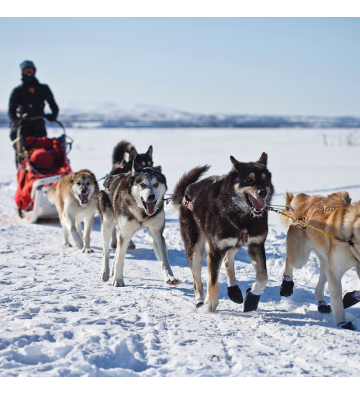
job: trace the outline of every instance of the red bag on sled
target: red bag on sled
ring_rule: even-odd
[[[33,203],[31,200],[31,194],[33,183],[39,179],[64,174],[64,175],[72,173],[63,145],[64,137],[56,138],[51,138],[43,137],[41,138],[27,137],[25,141],[25,148],[29,153],[28,157],[25,156],[18,165],[18,171],[17,178],[18,184],[15,196],[15,202],[18,208],[28,211],[32,209]]]

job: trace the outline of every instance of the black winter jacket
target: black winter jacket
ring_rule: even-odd
[[[24,83],[14,88],[10,96],[8,113],[10,120],[15,124],[24,113],[28,113],[30,117],[44,115],[45,100],[47,101],[53,113],[54,118],[58,116],[59,109],[55,101],[52,93],[47,84],[40,84],[36,79],[35,83],[31,86],[35,88],[33,95],[28,89],[28,85]]]

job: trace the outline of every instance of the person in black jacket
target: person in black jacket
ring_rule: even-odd
[[[35,137],[43,137],[47,136],[44,119],[30,120],[25,119],[38,116],[44,116],[50,121],[55,121],[57,117],[59,110],[52,93],[48,85],[42,84],[35,78],[36,67],[32,61],[25,60],[20,66],[22,74],[22,84],[14,88],[10,96],[8,114],[11,121],[11,127],[10,136],[11,140],[17,139],[17,130],[19,121],[23,114],[27,114],[26,118],[21,120],[21,135],[25,138],[30,136]],[[52,111],[52,114],[44,114],[45,101],[47,101]]]

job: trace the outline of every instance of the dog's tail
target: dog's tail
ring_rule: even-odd
[[[136,151],[134,145],[129,142],[125,140],[122,140],[115,146],[113,151],[112,160],[113,165],[116,163],[120,163],[124,159],[125,153],[129,153],[132,149]]]
[[[206,165],[200,167],[196,167],[183,175],[176,185],[174,191],[172,195],[172,199],[173,205],[175,209],[179,210],[182,203],[183,197],[184,197],[187,186],[198,181],[201,176],[207,171],[209,170],[210,166]]]
[[[294,198],[294,194],[292,193],[286,192],[285,201],[286,210],[284,213],[288,215],[289,214],[289,210],[288,207],[290,207],[291,203]],[[289,218],[283,215],[280,216],[280,221],[285,228],[287,229],[290,225],[292,222],[293,221]]]
[[[47,192],[47,196],[50,203],[55,204],[55,197],[56,187],[50,187]]]

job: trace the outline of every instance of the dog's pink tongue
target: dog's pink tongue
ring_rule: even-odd
[[[79,195],[81,196],[82,203],[83,201],[86,205],[88,202],[88,195],[84,195],[83,194]]]
[[[251,196],[251,200],[253,205],[256,210],[261,210],[265,205],[264,201],[260,199],[258,199],[258,200],[252,197]]]
[[[154,214],[155,210],[155,207],[156,203],[154,202],[150,202],[146,204],[147,208],[147,211],[149,215],[150,215]]]

